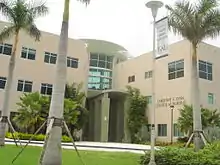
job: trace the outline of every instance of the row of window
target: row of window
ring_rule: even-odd
[[[32,81],[22,80],[18,80],[17,85],[17,91],[24,92],[32,92],[33,81],[32,83]],[[52,84],[42,83],[41,84],[41,89],[40,93],[46,95],[50,95],[52,94],[52,90],[53,86]],[[0,77],[0,89],[4,89],[6,84],[7,78],[5,77]]]
[[[22,46],[21,57],[22,58],[30,60],[35,60],[36,56],[36,50],[34,49],[23,47]],[[56,64],[57,58],[57,54],[52,53],[48,52],[45,52],[44,59],[44,61],[45,63]],[[11,55],[12,53],[12,45],[10,44],[3,43],[5,44],[0,44],[0,54],[7,55]],[[76,58],[71,57],[67,57],[67,67],[74,68],[78,68],[78,66],[79,60]]]
[[[110,78],[105,77],[89,76],[88,83],[88,87],[89,89],[100,90],[104,90],[111,89],[112,87],[112,79]]]
[[[95,53],[91,53],[90,56],[90,66],[95,67],[110,69],[111,71],[112,67],[113,61],[113,56],[108,55],[104,54]]]
[[[182,59],[180,60],[168,63],[168,80],[171,80],[179,78],[184,77],[184,60]],[[211,63],[205,61],[199,60],[199,69],[198,67],[199,73],[199,78],[200,78],[212,81],[213,80],[212,65]],[[153,78],[152,77],[153,73],[152,70],[150,71],[145,72],[145,79]],[[136,81],[135,80],[135,76],[133,75],[128,77],[128,83]],[[132,76],[132,80],[131,82],[131,78]]]
[[[98,68],[100,69],[94,68],[90,68],[89,71],[89,75],[92,76],[96,76],[107,77],[111,78],[112,76],[112,71],[104,69]]]
[[[167,131],[167,124],[158,124],[157,127],[157,133],[158,137],[167,137],[168,136]],[[180,137],[185,135],[183,134],[185,133],[181,132],[176,123],[174,124],[173,125],[173,136],[176,137]]]
[[[104,90],[111,89],[112,87],[112,71],[105,68],[90,68],[89,70],[88,87],[89,89],[100,90]]]
[[[184,77],[184,60],[182,59],[180,60],[168,63],[168,79],[170,80],[182,77]],[[212,81],[213,79],[213,67],[211,63],[205,61],[199,60],[198,67],[199,65],[198,71],[199,69],[199,78],[200,78]]]

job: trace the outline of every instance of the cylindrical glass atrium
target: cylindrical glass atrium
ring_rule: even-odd
[[[113,57],[112,55],[108,55],[101,53],[91,53],[90,56],[90,67],[89,71],[88,88],[91,89],[98,90],[102,90],[111,89],[112,87],[112,71],[113,61]]]

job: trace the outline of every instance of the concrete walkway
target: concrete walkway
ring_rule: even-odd
[[[123,143],[115,143],[105,142],[107,143],[99,142],[90,142],[82,141],[80,142],[75,142],[76,145],[78,150],[96,151],[100,151],[117,152],[129,152],[141,154],[144,154],[145,152],[150,150],[150,146],[148,145],[133,144]],[[44,143],[43,141],[31,141],[30,146],[38,146],[42,147]],[[62,143],[62,148],[67,149],[74,149],[73,145],[70,143]],[[13,139],[7,139],[6,137],[6,144],[14,145],[15,143]],[[29,140],[21,140],[22,145],[25,145],[28,141]],[[157,150],[160,148],[156,147],[154,148]]]

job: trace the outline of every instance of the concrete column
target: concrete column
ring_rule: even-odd
[[[121,99],[117,101],[116,116],[116,142],[122,142],[123,138],[124,122],[124,100]]]
[[[83,142],[84,134],[86,131],[86,124],[82,127],[83,128],[79,130],[78,133],[80,137],[79,136],[81,142],[82,140]],[[87,100],[85,97],[82,104],[83,107],[87,108],[86,106],[86,102]],[[87,93],[87,92],[86,91],[86,93]]]
[[[129,104],[129,100],[128,97],[126,97],[124,103],[124,141],[126,142],[130,142],[130,137],[128,127],[127,121],[128,117]]]
[[[89,111],[89,127],[88,125],[89,129],[89,135],[88,136],[90,141],[93,141],[94,139],[94,112],[95,114],[94,107],[94,101],[90,100],[89,103],[89,109],[88,107]]]
[[[101,113],[100,115],[101,111],[101,108],[100,103],[101,105],[101,100],[99,99],[95,99],[94,102],[94,130],[93,134],[94,138],[94,141],[100,141],[101,128],[100,124],[101,126],[101,121],[100,117],[101,119]]]
[[[109,121],[109,113],[110,103],[110,99],[108,97],[108,93],[104,93],[102,98],[101,101],[101,117],[100,115],[101,119],[101,136],[100,141],[103,142],[108,142],[108,137]]]

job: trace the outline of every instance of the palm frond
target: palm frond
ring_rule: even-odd
[[[40,41],[41,33],[41,32],[34,23],[32,24],[27,26],[25,29],[28,34],[36,40],[34,41]]]
[[[202,20],[201,27],[203,34],[204,34],[203,39],[206,38],[217,38],[215,37],[219,36],[220,32],[220,11],[218,10],[213,10],[207,13],[206,14],[203,18]]]
[[[13,2],[10,0],[0,0],[0,11],[4,17],[5,16],[7,19],[12,20],[13,20],[14,16],[15,18],[14,13],[12,8],[13,6]]]
[[[175,34],[179,34],[183,36],[184,38],[188,38],[192,36],[194,31],[192,31],[192,28],[194,24],[194,17],[193,19],[194,13],[194,9],[192,5],[188,2],[183,0],[184,1],[177,1],[175,4],[174,8],[168,5],[166,5],[167,10],[171,13],[170,14],[168,18],[168,22],[170,30],[172,30]]]
[[[199,0],[199,2],[197,6],[196,5],[196,9],[199,15],[200,14],[204,15],[208,12],[206,11],[209,11],[213,9],[218,7],[218,3],[217,0]]]
[[[194,4],[190,3],[190,0],[183,0],[175,3],[174,7],[166,6],[166,7],[170,13],[168,17],[168,21],[170,29],[176,34],[180,34],[181,35],[192,43],[196,45],[203,40],[207,38],[216,38],[219,34],[220,36],[220,11],[218,7],[218,0],[198,0],[198,3]]]
[[[1,31],[0,36],[0,42],[2,42],[7,39],[8,39],[13,35],[14,35],[16,28],[16,27],[12,25],[13,26],[7,27],[6,27]]]
[[[42,17],[40,16],[45,16],[49,13],[49,9],[46,5],[46,3],[41,1],[37,3],[36,1],[33,1],[29,3],[29,7],[27,8],[29,8],[29,12],[30,12],[33,18]]]
[[[90,2],[90,0],[77,0],[80,1],[82,3],[83,3],[87,6]]]

